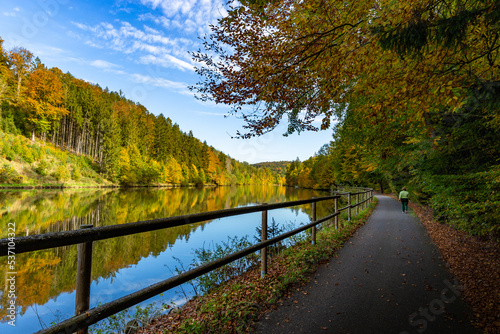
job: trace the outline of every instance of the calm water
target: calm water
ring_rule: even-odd
[[[0,238],[6,238],[8,223],[15,223],[17,236],[36,234],[77,229],[82,224],[101,226],[126,223],[150,219],[253,205],[297,200],[329,194],[308,190],[268,186],[247,186],[241,187],[154,189],[37,191],[0,191]],[[91,308],[101,303],[106,303],[172,276],[181,262],[186,268],[194,259],[194,250],[227,241],[228,237],[247,236],[250,241],[255,242],[256,227],[260,225],[261,213],[256,213],[220,219],[157,231],[98,241],[93,244],[93,258],[91,296]],[[5,318],[7,303],[6,283],[1,285],[0,333],[30,333],[72,316],[74,312],[76,269],[76,245],[54,249],[16,255],[17,318],[15,327],[10,326]],[[269,221],[275,220],[278,224],[299,226],[309,221],[310,205],[287,209],[269,211]],[[181,304],[194,293],[188,284],[165,292],[162,297],[152,298],[146,302],[159,300]],[[1,257],[0,277],[7,277],[7,257]],[[324,216],[329,204],[318,205],[318,217]]]

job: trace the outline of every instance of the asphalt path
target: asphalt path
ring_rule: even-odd
[[[461,283],[448,272],[439,252],[428,236],[423,225],[411,213],[403,214],[400,203],[390,197],[377,195],[378,203],[373,213],[368,220],[330,261],[317,270],[308,284],[301,287],[290,297],[278,304],[278,308],[265,315],[255,326],[255,333],[354,333],[394,333],[398,334],[415,333],[479,333],[470,324],[471,309],[461,298]]]

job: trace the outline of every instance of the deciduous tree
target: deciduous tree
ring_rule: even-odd
[[[25,98],[22,103],[28,115],[27,119],[32,125],[32,141],[35,137],[35,131],[38,131],[45,136],[45,135],[51,128],[52,123],[68,113],[63,106],[63,87],[61,81],[54,71],[49,70],[44,65],[40,64],[29,74],[27,78]]]

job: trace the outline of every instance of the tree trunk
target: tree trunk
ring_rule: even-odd
[[[52,133],[51,142],[54,146],[57,146],[55,142],[56,138],[56,130],[54,129]]]
[[[66,116],[63,116],[63,119],[61,123],[61,135],[59,139],[59,146],[62,148],[60,149],[64,149],[64,143],[66,131],[65,125],[66,127]]]
[[[68,132],[69,130],[67,141],[67,150],[70,151],[72,150],[72,140],[73,124],[72,126],[73,121],[71,117],[70,120],[68,123]]]
[[[96,138],[94,148],[94,156],[93,156],[96,161],[98,160],[98,155],[99,149],[98,151],[99,145],[99,138],[100,128],[100,124],[98,124],[98,126],[96,134]]]

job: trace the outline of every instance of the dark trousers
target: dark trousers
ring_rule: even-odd
[[[401,199],[402,207],[403,212],[407,212],[408,206],[408,202],[410,201],[406,198],[403,198]]]

